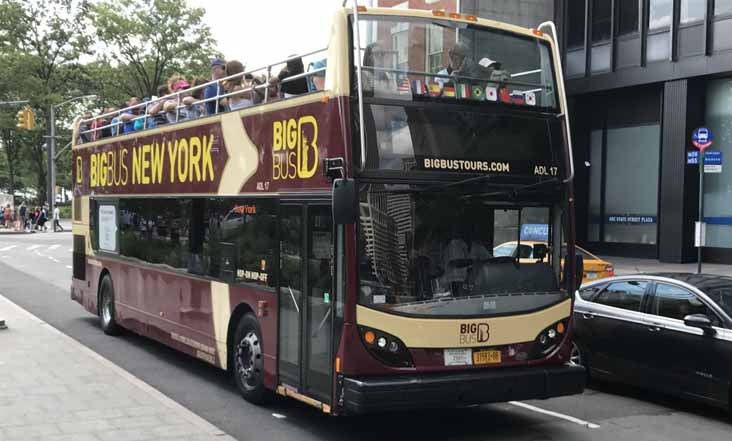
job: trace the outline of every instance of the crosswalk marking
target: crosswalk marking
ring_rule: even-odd
[[[73,252],[73,248],[69,248],[68,251],[69,252]]]
[[[18,245],[11,245],[0,248],[0,251],[8,251],[16,247]]]
[[[35,250],[40,247],[42,246],[40,245],[36,244],[38,245],[32,245],[26,248],[29,251]]]
[[[48,247],[48,250],[54,250],[60,247],[62,245],[56,244],[54,245],[52,245]]]
[[[68,269],[72,269],[72,266],[70,265],[66,265],[67,270]]]

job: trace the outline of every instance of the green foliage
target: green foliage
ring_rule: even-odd
[[[150,96],[157,94],[157,87],[163,84],[170,74],[177,72],[199,75],[208,73],[207,61],[210,57],[218,55],[214,47],[215,43],[209,28],[202,20],[205,12],[202,8],[189,8],[186,3],[175,0],[133,0],[121,3],[109,0],[91,6],[93,24],[98,33],[98,40],[106,44],[110,50],[107,53],[110,61],[115,62],[120,72],[110,78],[129,95]]]
[[[59,209],[59,215],[61,219],[70,219],[72,216],[72,206],[70,205],[66,205],[64,206],[60,206]]]
[[[48,130],[48,109],[73,97],[93,94],[99,96],[96,111],[108,105],[117,106],[131,96],[145,97],[157,94],[157,89],[172,73],[179,72],[190,77],[196,75],[208,76],[208,59],[219,55],[209,28],[203,21],[204,9],[190,8],[187,3],[168,0],[132,0],[121,3],[108,0],[93,3],[87,0],[0,0],[0,101],[28,100],[36,115],[36,130],[20,133],[16,128],[16,113],[22,107],[0,106],[0,191],[37,190],[39,204],[46,201],[46,177],[47,161],[44,136]],[[57,152],[70,140],[72,123],[90,103],[77,103],[56,107]],[[69,188],[71,184],[71,153],[67,151],[57,159],[57,184]]]

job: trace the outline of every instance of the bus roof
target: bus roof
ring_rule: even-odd
[[[533,29],[523,27],[498,21],[478,17],[467,14],[448,13],[444,11],[435,11],[415,9],[403,9],[370,7],[360,7],[358,16],[365,15],[400,16],[441,20],[474,24],[503,30],[523,35],[534,38],[542,39],[552,43],[552,39],[544,33],[535,34]],[[353,14],[353,8],[343,8],[347,14]],[[467,19],[471,16],[471,20]]]

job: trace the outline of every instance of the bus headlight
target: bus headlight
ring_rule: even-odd
[[[396,337],[385,332],[370,328],[359,326],[359,333],[364,344],[369,353],[378,360],[387,365],[397,367],[413,367],[413,362],[411,356],[408,350],[401,340]]]
[[[546,356],[556,349],[561,341],[562,334],[564,334],[567,325],[565,320],[558,322],[543,330],[537,337],[534,344],[534,348],[532,352],[532,358],[536,359],[541,358]]]

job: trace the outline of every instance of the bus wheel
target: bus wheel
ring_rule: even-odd
[[[107,273],[102,279],[99,289],[99,304],[101,327],[105,334],[110,335],[118,335],[120,332],[120,328],[115,319],[114,290],[111,277]]]
[[[236,329],[233,348],[234,352],[234,363],[233,376],[239,391],[246,400],[255,404],[260,404],[265,400],[266,392],[263,382],[263,352],[260,325],[253,314],[248,313],[241,318]]]

